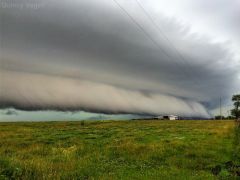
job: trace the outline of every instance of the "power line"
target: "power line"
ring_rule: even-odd
[[[189,66],[190,66],[183,54],[178,50],[168,37],[164,33],[160,27],[154,20],[150,14],[148,12],[143,6],[140,2],[139,0],[135,0],[137,4],[146,16],[155,27],[165,39],[169,44],[175,51],[177,56],[181,58],[178,59],[181,59],[184,64],[184,65]],[[188,77],[188,73],[189,74],[184,68],[184,70],[186,77]],[[197,83],[195,80],[194,83],[195,84],[197,85]]]
[[[162,52],[171,60],[172,58],[158,43],[156,40],[154,40],[148,32],[133,18],[124,7],[119,4],[117,0],[113,0],[114,3],[115,1],[115,3],[129,18],[144,34],[145,36],[153,42],[153,44],[157,46],[157,48],[161,50],[161,52]],[[188,77],[188,73],[185,71],[185,67],[183,70],[182,68],[182,72],[186,75],[184,76]],[[175,64],[176,64],[180,67],[177,60],[176,62],[175,60]],[[169,41],[170,43],[170,40]]]
[[[152,17],[142,5],[139,1],[140,0],[135,0],[138,6],[142,9],[144,13],[147,17],[152,23],[160,33],[165,39],[172,47],[181,58],[182,59],[185,64],[187,62],[185,62],[186,60],[176,47],[174,45],[171,41],[164,33],[157,23],[156,23]]]
[[[138,26],[140,30],[144,33],[144,35],[148,38],[162,51],[167,57],[171,59],[171,56],[163,49],[162,48],[158,43],[158,42],[153,39],[150,34],[146,31],[145,30],[136,20],[132,17],[124,7],[119,4],[117,0],[113,0],[120,9],[127,15],[134,24]]]

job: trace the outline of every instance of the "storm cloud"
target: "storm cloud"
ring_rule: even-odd
[[[176,114],[184,116],[200,116],[209,117],[208,111],[217,107],[220,96],[226,102],[232,93],[239,91],[239,52],[237,48],[240,43],[236,32],[239,28],[240,16],[238,11],[227,11],[235,6],[238,2],[233,1],[225,11],[220,4],[214,16],[221,17],[228,17],[227,31],[222,23],[217,21],[217,25],[208,21],[212,28],[206,36],[205,30],[199,27],[199,32],[194,31],[194,23],[184,24],[179,16],[167,16],[161,7],[166,4],[160,1],[140,2],[151,14],[158,26],[154,25],[134,0],[129,1],[119,0],[120,7],[113,0],[105,0],[99,1],[95,0],[47,1],[37,1],[18,0],[1,7],[1,54],[0,58],[1,68],[1,92],[0,99],[1,107],[12,107],[28,110],[45,110],[49,109],[64,110],[83,110],[95,112],[116,113],[159,114]],[[198,1],[198,5],[186,3],[192,8],[197,8],[200,15],[204,11]],[[120,8],[124,7],[128,14]],[[215,36],[211,36],[215,30]],[[213,28],[217,27],[219,31]],[[161,28],[161,32],[157,27]]]
[[[190,101],[184,101],[174,97],[158,94],[148,94],[146,95],[137,91],[130,91],[103,84],[89,82],[76,79],[62,78],[50,76],[22,73],[4,72],[2,75],[3,79],[2,80],[4,87],[3,92],[9,92],[1,97],[2,102],[20,108],[29,110],[31,109],[46,109],[71,110],[76,110],[80,108],[95,112],[118,113],[127,113],[148,114],[154,115],[163,114],[166,112],[179,114],[183,116],[203,116],[207,118],[208,114],[204,107],[198,103]]]

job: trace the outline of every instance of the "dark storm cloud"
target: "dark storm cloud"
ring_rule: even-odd
[[[238,65],[232,63],[233,55],[224,43],[211,43],[210,40],[198,35],[189,34],[187,27],[180,24],[174,19],[170,19],[160,16],[157,23],[165,30],[166,34],[181,53],[184,59],[167,43],[157,29],[152,25],[139,8],[130,6],[134,3],[121,2],[148,34],[157,42],[158,46],[147,37],[119,8],[113,1],[75,1],[40,1],[44,4],[39,8],[1,8],[1,67],[2,75],[1,102],[2,106],[14,106],[21,109],[49,109],[70,110],[78,109],[114,113],[138,113],[148,114],[169,113],[187,115],[207,116],[207,112],[200,103],[206,104],[211,108],[215,107],[220,96],[227,98],[230,94],[238,88]],[[30,1],[15,1],[26,5]],[[35,0],[36,4],[41,2]],[[109,96],[107,91],[111,92]]]

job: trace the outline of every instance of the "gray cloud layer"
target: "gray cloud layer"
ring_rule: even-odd
[[[4,85],[2,96],[1,98],[2,102],[13,104],[17,107],[25,109],[33,108],[34,109],[54,109],[56,108],[60,110],[75,110],[80,108],[92,111],[112,113],[132,113],[132,112],[140,114],[163,114],[167,112],[172,114],[176,113],[183,116],[201,116],[208,117],[208,114],[204,107],[198,103],[191,101],[184,101],[174,97],[158,94],[146,94],[135,91],[130,91],[107,85],[85,81],[81,81],[77,79],[62,78],[51,76],[33,74],[23,73],[5,72],[0,75],[3,77],[2,82]]]
[[[25,109],[82,109],[114,113],[120,112],[154,114],[168,113],[193,116],[209,116],[202,104],[209,109],[217,107],[219,97],[227,98],[239,89],[239,66],[234,59],[235,55],[229,49],[228,43],[212,43],[212,39],[208,39],[204,36],[189,33],[189,28],[183,25],[173,18],[168,18],[162,15],[157,17],[156,21],[184,57],[184,61],[165,40],[156,28],[136,5],[134,1],[119,1],[154,40],[158,43],[158,47],[148,38],[144,34],[119,8],[114,2],[109,0],[101,1],[76,1],[35,1],[36,4],[41,3],[42,7],[38,9],[28,8],[1,8],[1,73],[2,77],[1,86],[1,101],[2,106],[10,105]],[[27,5],[30,1],[22,0],[15,3]],[[231,22],[240,18],[236,15]],[[167,52],[168,56],[162,52]]]

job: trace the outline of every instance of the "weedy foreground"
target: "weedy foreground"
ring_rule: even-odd
[[[0,123],[0,179],[203,179],[238,178],[238,167],[234,158],[239,153],[235,151],[239,146],[235,129],[235,125],[234,121],[167,121],[142,120],[144,121],[107,121],[63,122],[9,123]]]

